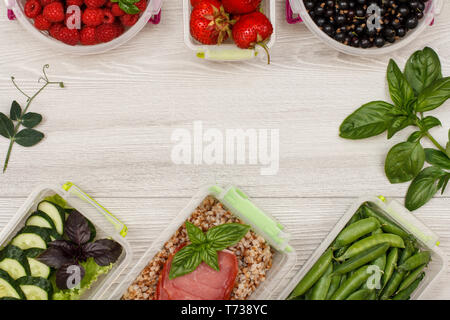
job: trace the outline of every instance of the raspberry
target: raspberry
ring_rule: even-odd
[[[78,14],[75,12],[71,12],[73,13],[66,13],[65,19],[64,21],[64,25],[65,25],[70,29],[78,28],[81,27],[77,25],[77,20],[75,15]]]
[[[139,17],[139,15],[137,14],[134,15],[126,14],[125,15],[120,17],[120,19],[121,23],[125,26],[132,26],[138,21]]]
[[[56,2],[58,1],[59,3],[59,0],[40,0],[40,3],[42,7],[44,7],[48,5],[49,4],[54,3],[52,2]]]
[[[105,5],[107,8],[113,8],[111,7],[115,4],[113,2],[109,1],[107,1]]]
[[[38,15],[34,20],[34,26],[39,30],[48,30],[51,26],[52,24],[41,14],[42,15]]]
[[[85,0],[66,0],[66,6],[68,7],[72,5],[74,5],[80,7],[83,5],[84,1]]]
[[[103,10],[99,8],[86,8],[82,15],[82,21],[85,25],[94,27],[99,25],[102,24],[104,16]]]
[[[76,45],[79,41],[80,40],[79,33],[77,29],[70,29],[65,26],[63,26],[59,31],[57,39],[67,44],[72,46]]]
[[[118,32],[117,27],[112,24],[102,24],[96,28],[96,38],[98,42],[108,42],[112,40],[118,36]]]
[[[64,10],[63,5],[59,2],[54,2],[44,7],[43,14],[46,19],[51,22],[60,22],[64,20],[65,18]]]
[[[96,28],[94,27],[85,27],[81,30],[80,35],[80,40],[81,44],[86,45],[92,45],[97,44],[96,32]]]
[[[63,28],[63,24],[61,23],[54,23],[49,29],[49,33],[53,38],[58,39],[59,39],[59,33],[62,28]]]
[[[111,6],[111,11],[114,16],[119,17],[125,15],[125,13],[120,7],[117,3],[113,3],[112,8]]]
[[[138,7],[141,12],[145,11],[145,10],[147,6],[147,0],[141,0],[138,2],[134,4]]]
[[[123,24],[122,26],[121,24],[117,22],[118,23],[114,23],[113,25],[115,29],[116,33],[116,37],[118,37],[123,34],[124,30]]]
[[[39,1],[37,0],[28,0],[25,5],[24,9],[25,15],[29,18],[34,18],[41,14],[42,8],[42,7]]]
[[[106,0],[84,0],[84,2],[88,8],[98,8],[104,6],[106,2]]]
[[[111,10],[107,9],[103,9],[103,23],[110,24],[114,23],[115,21],[115,16],[112,14]]]

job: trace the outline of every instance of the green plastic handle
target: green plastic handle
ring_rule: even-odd
[[[120,234],[122,237],[126,237],[128,230],[127,226],[123,223],[110,212],[95,200],[77,186],[71,182],[67,182],[61,187],[67,192],[69,192],[92,205],[95,208],[109,221]]]

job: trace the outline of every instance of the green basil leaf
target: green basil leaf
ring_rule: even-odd
[[[27,128],[22,130],[15,135],[14,140],[20,145],[26,147],[30,147],[35,145],[41,141],[44,137],[44,134],[36,130]]]
[[[424,89],[431,85],[435,80],[442,78],[441,64],[439,58],[437,54],[432,48],[426,47],[425,49],[417,51],[410,57],[406,64],[404,73],[407,80],[415,92],[417,94],[421,93]]]
[[[423,133],[420,131],[416,131],[412,133],[407,140],[408,142],[412,142],[412,143],[420,141],[423,136]]]
[[[190,273],[196,269],[200,265],[202,261],[202,250],[196,245],[192,244],[187,246],[186,246],[177,252],[174,256],[171,265],[169,275],[169,279],[173,279],[180,276]]]
[[[0,135],[4,136],[6,138],[11,138],[14,134],[14,125],[11,119],[8,118],[5,114],[0,112]]]
[[[417,99],[415,110],[418,112],[423,112],[430,111],[437,108],[443,104],[446,100],[450,98],[450,77],[438,79],[420,93]]]
[[[407,81],[405,77],[394,60],[391,59],[388,66],[387,71],[387,79],[391,98],[395,105],[402,108],[406,108],[407,104],[415,98],[415,95],[413,90]]]
[[[446,153],[449,158],[450,156],[450,129],[449,131],[449,135],[448,133],[449,137],[449,141],[446,146]]]
[[[212,248],[208,247],[202,251],[202,260],[213,269],[217,271],[220,271],[218,259],[218,255],[217,251]]]
[[[386,158],[385,165],[385,173],[391,183],[402,183],[414,179],[423,167],[425,160],[425,153],[423,148],[420,143],[403,142],[394,146],[389,152]]]
[[[42,116],[39,114],[31,112],[27,113],[22,117],[22,125],[28,128],[33,128],[39,124],[42,120]]]
[[[185,223],[188,236],[190,241],[195,244],[201,244],[205,242],[206,241],[206,237],[202,230],[196,226],[191,223],[187,221]]]
[[[426,161],[430,164],[437,167],[448,170],[450,170],[450,159],[446,154],[441,151],[435,149],[427,148],[425,150]]]
[[[393,105],[383,101],[374,101],[366,104],[359,108],[344,120],[340,127],[340,137],[348,139],[362,139],[378,135],[386,131],[392,119],[390,112],[394,107]]]
[[[122,1],[120,3],[119,1],[119,6],[122,10],[128,14],[136,14],[140,12],[139,8],[135,5],[133,4],[129,4]]]
[[[210,244],[210,247],[217,251],[223,250],[239,242],[247,233],[250,229],[250,226],[237,223],[230,223],[226,224],[220,225],[209,229],[206,234],[207,240]]]
[[[413,124],[414,123],[409,117],[405,116],[398,116],[392,121],[388,129],[388,139],[391,139],[396,133]]]
[[[121,0],[118,2],[123,2],[129,5],[135,4],[136,3],[140,1],[141,0]]]
[[[442,169],[435,167],[428,167],[421,171],[413,181],[409,187],[406,197],[405,201],[405,205],[411,212],[421,207],[429,201],[436,194],[438,190],[437,186],[438,180],[446,174]]]
[[[420,121],[421,123],[421,124],[425,130],[429,130],[433,128],[438,126],[442,126],[442,124],[440,120],[432,116],[427,116]]]
[[[438,190],[441,189],[441,194],[445,194],[444,193],[447,187],[450,180],[450,174],[447,174],[444,178],[443,176],[439,182],[439,184],[442,184],[442,186],[438,186]]]
[[[19,104],[14,100],[12,103],[10,111],[10,116],[11,120],[16,120],[20,119],[22,112],[22,110]]]

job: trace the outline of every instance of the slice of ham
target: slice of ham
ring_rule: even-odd
[[[197,269],[190,273],[171,280],[169,278],[169,273],[173,255],[169,257],[160,275],[156,295],[156,300],[229,300],[236,278],[238,271],[238,263],[235,254],[226,250],[218,252],[219,267],[221,271],[216,271],[203,262],[197,268]]]

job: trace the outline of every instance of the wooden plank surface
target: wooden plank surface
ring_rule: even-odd
[[[50,63],[49,77],[54,80],[64,80],[66,89],[50,88],[39,97],[30,110],[44,114],[44,120],[40,128],[47,136],[38,146],[28,149],[15,146],[8,171],[0,177],[0,229],[4,226],[34,187],[40,184],[53,184],[73,180],[126,221],[130,228],[130,240],[134,249],[142,251],[166,224],[201,186],[209,183],[236,184],[293,230],[293,243],[299,254],[297,269],[301,266],[354,199],[365,194],[382,194],[402,199],[408,185],[391,185],[384,176],[383,167],[385,155],[391,146],[407,136],[409,130],[388,142],[384,136],[356,142],[338,138],[338,125],[355,108],[370,100],[387,99],[385,73],[388,60],[392,57],[402,65],[413,51],[429,44],[441,55],[444,74],[450,75],[450,42],[448,36],[450,25],[450,6],[446,7],[434,26],[426,30],[414,43],[392,55],[368,58],[347,56],[329,49],[311,34],[304,25],[288,25],[284,20],[284,1],[277,1],[277,40],[272,50],[272,63],[269,67],[260,59],[239,63],[219,63],[200,60],[183,44],[182,11],[181,0],[168,0],[164,2],[161,25],[149,25],[133,39],[121,47],[106,54],[85,57],[69,56],[49,49],[14,22],[7,21],[4,15],[4,3],[0,4],[0,51],[0,111],[7,112],[12,99],[25,102],[8,79],[13,74],[26,92],[33,92],[43,64]],[[260,165],[175,165],[170,158],[172,147],[171,134],[178,128],[192,129],[193,121],[202,121],[205,129],[278,129],[280,133],[280,168],[278,174],[271,176],[260,176]],[[449,194],[437,198],[416,214],[440,236],[443,250],[450,253],[450,221]],[[431,292],[430,298],[450,298],[449,273]],[[448,129],[450,122],[450,103],[434,113]],[[446,142],[447,130],[439,128],[432,131],[439,141]],[[6,153],[7,140],[0,139],[0,158]]]

